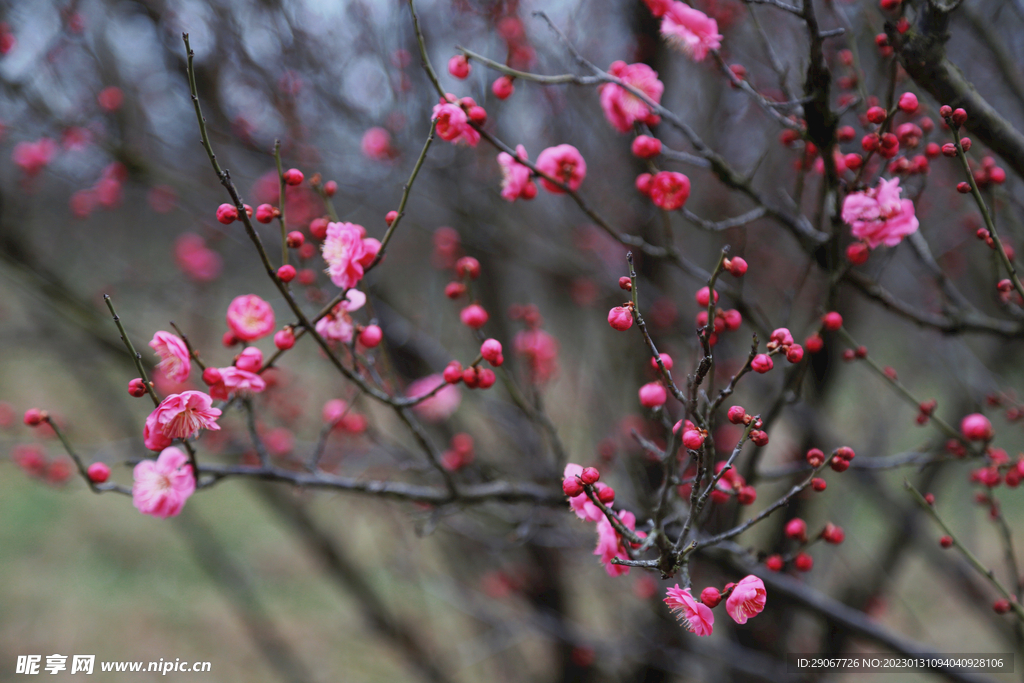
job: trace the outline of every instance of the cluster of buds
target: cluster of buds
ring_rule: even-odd
[[[713,502],[722,503],[727,501],[731,495],[735,495],[738,503],[742,505],[751,505],[756,501],[757,495],[755,488],[747,484],[746,479],[733,468],[723,471],[727,464],[723,461],[716,464],[715,471],[716,475],[721,473],[721,477],[711,495]]]
[[[844,349],[842,356],[843,360],[848,362],[859,359],[863,359],[867,357],[868,353],[866,346],[861,345],[853,349]]]
[[[937,401],[933,399],[920,403],[918,407],[919,411],[915,419],[916,423],[923,426],[927,423],[937,406]]]
[[[462,382],[470,389],[487,389],[494,385],[496,378],[495,374],[490,368],[480,367],[480,363],[485,360],[494,367],[500,367],[504,361],[502,344],[496,339],[487,339],[481,344],[479,357],[468,367],[464,369],[460,362],[456,360],[451,361],[443,372],[443,379],[450,384],[455,384]]]
[[[736,405],[729,408],[727,412],[727,418],[733,424],[741,424],[751,427],[749,434],[750,439],[757,447],[762,447],[768,444],[769,440],[768,434],[763,429],[763,422],[759,416],[750,415],[746,413],[744,407]]]
[[[961,108],[953,109],[948,105],[941,105],[939,113],[948,126],[954,130],[959,130],[966,122],[968,118],[967,112]]]
[[[611,505],[615,499],[615,491],[611,487],[599,482],[600,474],[595,467],[585,467],[580,474],[565,477],[562,486],[563,492],[572,499],[585,493],[588,486],[590,486],[598,500],[605,505]]]
[[[239,219],[239,215],[236,206],[226,203],[219,205],[216,211],[216,217],[219,222],[226,225],[230,224]],[[247,216],[251,218],[253,215],[253,209],[249,204],[243,204]]]
[[[717,307],[719,296],[716,290],[713,294],[715,306],[711,308],[713,316],[713,328],[709,331],[708,342],[711,347],[717,343],[718,334],[727,331],[735,331],[741,326],[743,319],[739,311],[734,309],[722,309]],[[709,323],[708,309],[712,298],[712,292],[709,287],[704,286],[695,293],[695,300],[701,308],[696,317],[696,324],[698,328],[706,328]],[[737,277],[743,276],[747,269],[747,263],[742,259],[738,257],[731,259],[725,259],[722,265]]]

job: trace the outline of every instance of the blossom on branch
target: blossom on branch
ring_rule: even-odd
[[[899,198],[902,190],[899,186],[899,178],[888,180],[880,179],[878,187],[847,195],[843,203],[842,212],[842,219],[851,226],[852,235],[864,241],[872,250],[882,244],[889,246],[896,246],[907,236],[918,230],[919,222],[915,215],[915,208],[912,200]]]
[[[366,232],[363,226],[346,222],[328,223],[326,237],[322,247],[323,256],[328,265],[327,273],[335,285],[343,289],[348,289],[356,286],[364,275],[364,269],[372,263],[381,247],[379,240],[365,237]]]
[[[661,33],[668,43],[696,62],[704,61],[709,51],[720,49],[723,36],[719,34],[716,20],[682,2],[672,2],[662,19]]]
[[[220,426],[216,422],[222,411],[212,407],[212,399],[210,395],[199,391],[186,391],[179,394],[173,394],[165,398],[151,413],[152,423],[147,418],[147,426],[151,432],[155,430],[170,439],[185,439],[197,435],[202,429],[219,430]]]
[[[763,611],[766,601],[766,591],[762,580],[753,575],[749,575],[735,585],[726,602],[726,610],[730,617],[738,624],[745,624],[747,620]]]
[[[655,124],[659,119],[642,100],[619,85],[607,83],[600,86],[600,102],[606,118],[620,132],[629,132],[635,122]],[[641,91],[653,101],[659,104],[665,86],[658,78],[657,72],[644,63],[627,64],[622,61],[616,61],[609,68],[609,72],[627,84]]]
[[[711,635],[714,622],[714,616],[712,610],[706,605],[697,601],[692,595],[690,588],[682,589],[677,585],[666,590],[667,596],[664,601],[670,608],[682,625],[689,631],[699,636],[706,636]]]
[[[134,482],[132,489],[133,504],[141,513],[162,518],[167,518],[179,514],[185,503],[195,490],[195,479],[187,455],[176,447],[164,448],[156,460],[144,460],[136,465],[133,471]]]
[[[229,327],[236,338],[242,341],[255,341],[273,332],[275,328],[275,319],[273,310],[269,303],[254,294],[238,296],[232,301],[228,308],[226,318]]]
[[[497,157],[503,175],[501,196],[507,201],[512,202],[519,198],[526,199],[531,199],[536,196],[536,186],[530,179],[531,173],[530,169],[518,161],[528,161],[529,157],[523,145],[517,145],[516,150],[516,158],[505,152],[500,152]]]
[[[568,186],[570,190],[574,191],[578,189],[586,176],[587,167],[586,163],[578,149],[571,145],[563,144],[553,147],[547,148],[540,153],[537,160],[536,167],[541,172]],[[565,190],[545,178],[541,178],[541,183],[546,190],[555,194],[564,194]]]
[[[191,368],[190,354],[184,342],[177,336],[165,331],[157,331],[149,344],[162,360],[156,367],[168,378],[179,383],[184,382],[188,379]]]

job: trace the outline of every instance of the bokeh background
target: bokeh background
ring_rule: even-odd
[[[181,31],[190,32],[200,95],[217,155],[250,204],[276,200],[275,139],[287,165],[336,181],[338,215],[380,237],[425,139],[435,95],[422,71],[408,5],[397,0],[36,1],[0,3],[0,159],[0,681],[12,680],[18,654],[96,654],[98,659],[212,661],[210,680],[247,681],[703,681],[792,680],[780,658],[787,652],[884,652],[885,648],[772,591],[766,613],[738,629],[721,614],[714,637],[699,640],[682,631],[660,601],[671,582],[639,571],[611,579],[593,556],[594,531],[561,508],[498,504],[438,510],[338,493],[228,480],[191,498],[179,519],[142,517],[124,496],[95,496],[74,476],[56,438],[20,425],[21,411],[37,405],[55,414],[84,458],[111,463],[116,481],[129,485],[148,407],[124,391],[135,371],[101,300],[109,293],[138,349],[173,319],[208,360],[226,366],[234,352],[221,346],[225,309],[234,296],[255,292],[273,304],[281,325],[290,317],[240,226],[216,223],[215,207],[226,199],[202,149],[187,84]],[[438,247],[437,228],[454,227],[461,252],[480,259],[479,299],[492,314],[486,332],[510,347],[523,324],[508,313],[512,305],[534,304],[558,344],[557,374],[534,387],[524,358],[506,352],[512,375],[547,412],[573,462],[599,465],[622,505],[644,518],[658,474],[629,433],[658,434],[635,393],[651,376],[641,337],[609,329],[606,310],[621,303],[626,249],[591,224],[571,200],[543,192],[531,203],[502,201],[495,149],[434,143],[411,193],[406,215],[383,263],[364,284],[386,336],[387,366],[396,390],[477,350],[444,291],[452,252]],[[992,614],[993,591],[955,555],[938,549],[936,529],[901,488],[905,477],[937,495],[941,513],[987,564],[1010,583],[999,535],[963,462],[879,471],[859,463],[907,451],[942,453],[944,438],[914,423],[916,413],[861,363],[843,363],[839,340],[832,340],[794,387],[782,370],[744,380],[735,400],[754,413],[782,404],[757,470],[771,476],[811,447],[853,446],[858,465],[739,540],[757,553],[781,550],[784,519],[801,515],[815,528],[830,520],[847,530],[843,546],[814,546],[815,569],[792,580],[864,612],[885,628],[942,652],[1023,653],[1009,618]],[[662,217],[632,184],[645,167],[601,114],[596,88],[518,83],[511,99],[498,101],[480,64],[460,83],[443,69],[458,44],[540,74],[574,71],[571,56],[533,12],[542,8],[586,57],[605,69],[615,59],[650,63],[667,86],[663,101],[772,201],[817,220],[822,176],[797,169],[803,151],[778,143],[780,129],[747,95],[730,87],[711,61],[696,65],[663,45],[656,22],[640,0],[541,3],[419,0],[428,51],[445,87],[486,107],[489,132],[535,156],[548,145],[572,143],[588,161],[582,196],[617,228],[663,243]],[[690,269],[640,258],[642,302],[658,342],[686,372],[696,357],[694,293],[726,243],[751,263],[747,277],[727,284],[752,307],[742,331],[721,335],[719,379],[746,357],[751,333],[788,325],[800,340],[815,329],[829,293],[828,277],[786,232],[766,218],[725,232],[707,233],[677,217],[670,230]],[[848,286],[833,301],[857,340],[954,425],[967,412],[986,411],[996,424],[998,445],[1017,457],[1020,429],[1002,417],[1020,380],[1020,337],[925,330]],[[1013,322],[995,295],[995,256],[973,237],[980,221],[974,203],[953,191],[961,169],[940,156],[927,174],[904,179],[935,261],[977,309]],[[556,487],[560,470],[548,439],[499,386],[489,392],[467,392],[451,421],[429,427],[439,445],[461,431],[474,436],[476,459],[465,480],[532,480]],[[953,17],[949,54],[981,92],[1019,130],[1024,124],[1024,15],[1018,2],[967,0]],[[772,97],[800,96],[807,46],[800,20],[776,8],[727,0],[694,0],[719,22],[726,60],[746,66],[750,83]],[[284,465],[301,461],[319,437],[323,402],[355,394],[306,339],[283,359],[272,390],[258,401],[260,428]],[[817,2],[823,28],[847,27],[847,35],[826,43],[840,96],[885,96],[890,70],[874,44],[885,18],[875,2]],[[392,413],[356,397],[371,426],[364,434],[332,434],[325,463],[339,474],[437,483]],[[876,254],[863,270],[916,310],[939,311],[944,302],[930,270],[907,244]],[[664,162],[693,180],[689,210],[710,221],[737,216],[752,205],[687,160]],[[226,413],[221,437],[200,443],[200,458],[232,464],[249,456],[242,413]],[[985,190],[1008,244],[1021,243],[1020,179]],[[694,567],[694,586],[721,585],[744,575],[726,559],[702,558]],[[288,196],[289,223],[303,230],[325,207],[305,185]],[[310,312],[337,293],[313,257],[316,282],[300,291]],[[793,478],[750,475],[758,488],[757,510],[785,491]],[[1022,518],[1021,493],[1004,487],[994,492],[1012,530]],[[180,267],[185,249],[209,249],[203,269]],[[656,132],[671,149],[693,152],[675,130],[663,125]],[[722,527],[746,514],[730,501],[711,520]],[[896,89],[917,91],[927,116],[939,107],[901,74]],[[279,244],[275,224],[259,228],[273,255]],[[27,453],[48,463],[40,473],[19,466]],[[862,103],[843,117],[861,133]],[[842,63],[841,49],[856,51],[858,72]],[[932,680],[924,673],[875,680]],[[938,127],[927,141],[947,141]]]

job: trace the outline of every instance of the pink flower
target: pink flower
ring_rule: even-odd
[[[696,601],[693,597],[689,588],[681,589],[677,585],[667,589],[667,595],[665,601],[682,625],[689,631],[699,636],[706,636],[711,635],[714,622],[714,616],[710,607]]]
[[[646,122],[653,117],[650,108],[639,98],[616,84],[606,83],[600,87],[600,99],[602,108],[608,121],[620,132],[630,132],[634,122]],[[609,68],[609,72],[627,84],[641,91],[653,101],[659,104],[664,88],[655,71],[649,66],[643,63],[627,64],[621,61],[616,61]]]
[[[536,166],[539,171],[567,185],[573,191],[577,190],[585,178],[587,169],[585,161],[579,151],[573,145],[564,144],[553,147],[547,148],[541,152],[537,159]],[[565,192],[562,188],[541,177],[541,183],[548,192],[560,194]]]
[[[183,439],[195,436],[203,429],[219,430],[216,420],[221,414],[221,410],[212,407],[212,399],[208,394],[197,391],[186,391],[179,394],[173,394],[167,397],[155,408],[150,417],[154,418],[153,429],[170,439],[179,438]],[[147,428],[151,424],[147,418]]]
[[[528,360],[531,382],[537,385],[546,383],[558,373],[558,354],[559,346],[558,342],[553,336],[541,329],[532,329],[518,332],[513,341],[514,351]]]
[[[157,331],[149,344],[162,360],[157,367],[165,376],[176,382],[184,382],[188,379],[191,368],[190,355],[186,346],[180,338],[166,331]]]
[[[653,177],[650,186],[650,195],[652,200],[658,207],[668,211],[680,209],[685,204],[690,194],[691,185],[687,176],[679,172],[661,171]]]
[[[596,522],[605,517],[598,507],[593,503],[585,493],[581,493],[569,499],[570,507],[577,516],[581,519]],[[564,468],[563,479],[574,478],[582,474],[583,467],[577,464],[570,463]],[[611,507],[611,504],[607,504],[606,507]]]
[[[226,319],[230,329],[239,340],[246,341],[255,341],[273,332],[275,328],[275,319],[272,307],[257,295],[251,294],[236,297],[228,307]]]
[[[366,296],[363,292],[353,289],[349,289],[344,300],[334,307],[330,313],[319,320],[316,324],[316,332],[329,342],[336,342],[347,343],[351,341],[354,335],[354,324],[349,313],[359,309],[365,304]]]
[[[36,142],[22,142],[15,145],[12,154],[12,161],[21,168],[26,177],[31,178],[36,176],[46,166],[51,162],[57,150],[56,142],[48,138],[41,138]]]
[[[222,400],[228,400],[232,394],[237,395],[247,396],[264,391],[266,387],[266,383],[260,375],[253,372],[238,369],[235,365],[222,368],[218,368],[221,377],[220,381],[209,387],[210,395],[213,399]]]
[[[915,232],[919,225],[912,200],[899,198],[902,190],[899,186],[899,178],[888,180],[880,179],[878,187],[847,195],[843,203],[842,214],[843,220],[850,225],[854,236],[864,241],[872,250],[880,245],[895,246],[906,236]]]
[[[187,455],[177,448],[164,448],[156,460],[144,460],[136,465],[133,472],[134,481],[132,491],[134,505],[141,513],[166,519],[180,513],[186,500],[191,496],[195,489],[194,476]]]
[[[361,148],[363,155],[370,159],[379,161],[389,159],[393,154],[391,147],[391,137],[388,131],[383,128],[378,127],[374,127],[367,130],[364,134],[361,141]]]
[[[619,576],[629,573],[629,567],[612,563],[613,558],[628,559],[622,544],[627,542],[620,538],[608,519],[604,514],[599,512],[600,517],[597,521],[598,543],[594,553],[600,557],[600,561],[605,565],[606,572],[611,576]],[[631,530],[635,530],[635,515],[628,511],[619,511],[619,517],[624,525]]]
[[[223,264],[220,255],[207,247],[204,239],[199,235],[192,233],[185,233],[176,240],[174,251],[176,265],[189,278],[196,282],[203,283],[212,281],[218,277],[222,269]]]
[[[723,36],[719,34],[717,22],[702,12],[691,7],[684,2],[673,2],[662,18],[661,33],[669,43],[696,62],[703,61],[710,50],[716,50],[720,48]]]
[[[432,118],[436,123],[437,134],[442,139],[456,144],[463,143],[475,148],[480,138],[479,132],[470,125],[469,118],[466,112],[459,104],[450,101],[440,103],[434,106]],[[450,94],[449,99],[455,99]]]
[[[753,575],[749,575],[736,584],[726,602],[726,610],[730,617],[738,624],[745,624],[748,619],[757,615],[763,610],[766,602],[766,591],[762,580]]]
[[[517,158],[505,152],[498,153],[497,159],[503,173],[501,197],[511,202],[518,198],[531,199],[536,193],[536,188],[530,180],[531,170],[516,160],[529,160],[524,145],[518,145],[516,149]]]
[[[427,376],[413,382],[407,387],[406,396],[410,398],[416,398],[430,393],[441,384],[446,385],[433,396],[415,405],[413,409],[419,416],[430,422],[442,422],[452,415],[459,406],[461,401],[461,394],[456,386],[448,384],[440,373]]]
[[[161,429],[157,426],[157,412],[153,411],[147,418],[145,424],[143,434],[144,444],[147,449],[153,451],[161,451],[169,446],[173,443],[173,439],[165,435]]]
[[[374,259],[380,248],[379,240],[365,237],[366,230],[360,225],[344,222],[328,223],[326,238],[322,247],[323,256],[328,265],[327,272],[335,285],[343,289],[348,289],[356,286],[364,275],[364,270]]]

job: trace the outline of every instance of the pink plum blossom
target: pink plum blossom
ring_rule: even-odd
[[[682,2],[672,2],[662,19],[661,33],[668,43],[696,62],[704,61],[709,51],[720,49],[723,36],[719,34],[716,20]]]
[[[166,519],[180,513],[186,501],[195,490],[195,479],[187,455],[178,448],[171,447],[163,449],[156,460],[144,460],[136,465],[133,472],[134,483],[132,488],[133,504],[141,513]]]
[[[147,418],[144,426],[143,435],[144,444],[147,449],[153,451],[161,451],[169,446],[173,443],[173,439],[165,435],[163,431],[157,426],[157,412],[153,411]]]
[[[218,400],[227,400],[233,395],[249,396],[266,390],[266,383],[260,375],[254,372],[240,369],[234,366],[219,368],[221,380],[209,387],[211,397]]]
[[[635,122],[648,122],[652,117],[656,119],[648,106],[639,98],[616,84],[606,83],[600,87],[600,102],[606,118],[620,132],[629,132]],[[609,68],[609,72],[627,84],[641,91],[653,101],[659,104],[664,88],[663,83],[658,79],[656,71],[646,64],[641,63],[629,64],[616,60]]]
[[[899,178],[888,180],[880,179],[878,186],[864,191],[852,193],[845,198],[842,209],[842,219],[850,225],[854,236],[862,240],[872,249],[880,245],[897,246],[904,237],[917,231],[919,223],[915,215],[915,208],[912,200],[899,198],[902,190],[899,186]]]
[[[603,518],[604,516],[600,509],[593,503],[585,493],[581,493],[569,499],[571,510],[581,519],[596,522]],[[580,476],[583,470],[582,466],[574,463],[570,463],[564,468],[563,479]],[[611,503],[605,506],[611,508]]]
[[[184,342],[177,336],[165,331],[157,331],[149,345],[162,360],[156,367],[168,378],[179,383],[184,382],[188,379],[191,368],[190,354]]]
[[[237,296],[228,307],[226,318],[228,326],[238,339],[244,341],[255,341],[273,332],[275,328],[275,319],[273,310],[269,303],[254,294]]]
[[[442,139],[455,144],[462,143],[474,148],[480,140],[480,134],[470,124],[468,115],[459,103],[450,101],[443,101],[433,107],[432,120],[436,121],[436,129],[438,136]],[[450,94],[449,99],[455,99]]]
[[[573,191],[577,190],[585,178],[587,168],[586,163],[578,149],[571,145],[564,144],[553,147],[547,148],[539,154],[536,164],[537,169],[548,176],[567,185]],[[546,190],[555,194],[561,194],[565,192],[561,187],[542,177],[540,182]]]
[[[749,575],[736,584],[726,602],[726,610],[730,617],[738,624],[745,624],[747,620],[763,611],[766,601],[766,591],[762,580],[753,575]]]
[[[652,179],[650,187],[650,195],[652,200],[658,207],[667,211],[677,210],[685,204],[690,194],[691,186],[689,178],[682,173],[667,171],[660,171]]]
[[[179,394],[173,394],[165,398],[150,415],[154,418],[153,429],[172,439],[178,438],[183,439],[195,436],[203,429],[216,430],[221,428],[216,422],[222,411],[212,407],[212,399],[208,394],[197,391],[186,391]]]
[[[503,176],[501,196],[506,200],[512,202],[518,198],[531,199],[536,193],[536,186],[530,181],[531,172],[529,168],[518,162],[518,160],[528,161],[529,157],[523,144],[516,147],[516,158],[505,152],[500,152],[496,158],[501,167]]]
[[[413,409],[420,417],[430,422],[440,422],[445,420],[453,414],[459,406],[461,401],[461,395],[458,388],[454,385],[447,384],[442,375],[438,373],[427,376],[413,382],[407,387],[406,396],[410,398],[418,398],[431,392],[441,384],[446,385],[433,396],[415,405]]]
[[[692,596],[690,588],[682,589],[677,585],[667,589],[667,596],[665,602],[683,626],[689,631],[698,636],[706,636],[711,635],[714,622],[714,616],[711,608],[699,602]]]
[[[353,289],[349,289],[344,300],[337,305],[325,316],[316,323],[316,332],[329,342],[336,342],[347,343],[351,341],[354,335],[355,325],[349,313],[359,309],[365,304],[366,296],[363,292]]]
[[[596,525],[598,536],[598,544],[593,554],[598,555],[608,574],[613,577],[629,573],[629,567],[612,563],[614,558],[629,559],[621,544],[628,542],[621,538],[606,516],[601,513]],[[631,530],[635,530],[635,517],[633,513],[628,511],[619,511],[619,517],[625,527]]]
[[[343,289],[348,289],[356,286],[364,275],[365,269],[374,259],[380,248],[380,242],[373,238],[366,238],[363,226],[346,222],[328,223],[326,238],[322,247],[323,256],[328,265],[327,272],[334,284]]]

